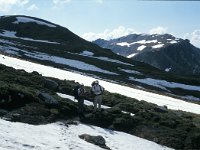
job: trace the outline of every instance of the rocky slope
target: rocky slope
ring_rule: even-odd
[[[111,107],[95,114],[92,113],[93,108],[90,106],[85,106],[85,118],[80,121],[84,123],[95,125],[106,128],[121,131],[141,137],[172,148],[181,149],[200,149],[200,135],[200,116],[193,114],[180,111],[174,111],[170,110],[165,107],[160,107],[154,104],[148,103],[144,101],[140,101],[117,94],[113,94],[106,91],[103,97],[103,104]],[[0,97],[1,101],[0,106],[1,110],[0,113],[1,117],[7,120],[27,123],[32,124],[44,124],[61,120],[74,120],[77,116],[77,104],[69,99],[64,99],[58,96],[56,92],[64,93],[70,95],[73,93],[74,81],[70,81],[44,77],[36,72],[28,73],[23,70],[18,70],[0,65],[1,72],[0,75]],[[136,114],[133,116],[128,113],[123,113],[122,110]],[[91,96],[87,94],[86,99],[91,100]],[[89,91],[89,86],[85,88]]]
[[[155,35],[136,34],[132,34],[127,36],[106,41],[108,40],[99,39],[92,42],[102,47],[110,49],[114,52],[121,55],[131,59],[139,61],[144,62],[162,70],[173,73],[177,74],[192,75],[200,75],[200,49],[190,44],[189,40],[178,39],[173,36],[169,34],[159,35],[155,34]]]

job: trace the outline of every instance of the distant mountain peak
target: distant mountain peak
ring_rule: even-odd
[[[111,49],[114,52],[128,58],[139,61],[147,63],[155,67],[165,71],[170,72],[181,74],[200,74],[200,61],[200,50],[192,45],[188,39],[184,40],[180,38],[176,38],[176,37],[170,34],[132,34],[111,40],[103,40],[97,39],[94,43],[105,48]],[[185,66],[181,65],[185,63]],[[172,69],[166,69],[170,67]]]

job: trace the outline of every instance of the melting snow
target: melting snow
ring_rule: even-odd
[[[78,102],[74,97],[74,96],[64,94],[60,93],[57,93],[57,95],[63,98],[66,98],[77,103]],[[85,105],[90,106],[94,106],[93,102],[89,102],[91,101],[85,99],[84,102]],[[105,105],[101,105],[101,108],[105,109],[112,108],[110,107]],[[126,111],[122,111],[122,113],[130,114],[132,116],[136,115],[134,114]]]
[[[120,70],[125,72],[128,73],[133,74],[142,75],[142,73],[138,72],[139,71],[125,69],[119,68]]]
[[[147,41],[145,40],[141,40],[136,42],[130,43],[133,44],[143,44],[156,43],[159,41],[155,40],[151,40]]]
[[[116,45],[123,46],[131,47],[130,46],[130,44],[126,42],[122,42],[120,43],[116,43]]]
[[[163,44],[158,44],[151,47],[155,49],[163,47],[165,45]]]
[[[151,40],[147,41],[145,40],[142,40],[138,41],[131,43],[124,42],[118,43],[115,45],[125,46],[129,47],[134,44],[144,44],[155,43],[159,42],[156,40]]]
[[[173,40],[173,41],[168,42],[172,44],[179,43],[177,41]]]
[[[61,43],[54,42],[43,40],[37,40],[29,38],[22,37],[18,37],[16,36],[16,32],[14,31],[7,31],[5,29],[3,33],[0,33],[0,37],[1,36],[12,38],[16,38],[24,40],[36,42],[40,42],[54,44],[59,44]]]
[[[2,36],[13,38],[16,38],[16,32],[14,31],[8,31],[4,30],[3,33],[0,33],[1,37]]]
[[[79,55],[86,56],[92,58],[100,59],[101,60],[105,61],[114,62],[120,64],[132,66],[134,66],[134,65],[127,63],[125,63],[121,61],[114,59],[113,59],[106,57],[96,57],[92,56],[93,53],[88,51],[84,51],[84,52],[79,54]]]
[[[97,146],[87,142],[79,138],[79,135],[83,134],[100,135],[104,137],[106,141],[106,145],[113,150],[123,150],[121,149],[130,150],[137,149],[144,150],[148,149],[155,150],[170,150],[170,148],[165,147],[144,139],[131,135],[121,132],[106,129],[94,126],[79,123],[77,126],[73,125],[65,126],[62,122],[58,122],[45,125],[38,125],[38,126],[21,123],[7,121],[0,119],[0,149],[5,150],[9,149],[18,150],[32,150],[30,149],[39,150],[51,150],[55,149],[64,150],[70,149],[75,150],[104,150]]]
[[[80,53],[80,55],[89,56],[93,56],[95,54],[93,52],[87,51],[82,51],[84,52]]]
[[[127,58],[131,58],[135,56],[136,55],[138,54],[136,53],[135,53],[128,55]]]
[[[32,53],[28,52],[25,54],[24,55],[34,58],[38,59],[43,60],[51,61],[59,64],[68,65],[68,66],[82,70],[94,71],[102,73],[114,75],[118,75],[117,73],[109,72],[111,71],[104,70],[93,65],[91,65],[81,61],[69,59],[64,58],[55,56],[49,56],[48,54],[42,53]]]
[[[57,93],[57,95],[63,98],[66,98],[77,103],[78,102],[75,98],[74,100],[74,96],[69,95],[60,93]],[[84,102],[85,105],[89,106],[93,106],[94,105],[93,102],[91,102],[85,99]],[[107,109],[110,108],[109,106],[101,105],[101,108]]]
[[[57,27],[55,25],[41,21],[26,17],[16,17],[17,21],[13,22],[14,24],[25,23],[33,22],[39,24],[40,25],[44,25],[50,27]]]
[[[141,79],[137,79],[133,77],[129,77],[131,81],[132,80],[137,81],[143,83],[154,86],[158,87],[163,89],[163,88],[167,87],[172,88],[179,88],[187,90],[200,91],[200,86],[187,85],[179,83],[164,81],[166,80],[160,80],[149,78]]]
[[[134,66],[134,65],[127,63],[125,63],[121,61],[113,59],[106,57],[93,57],[104,61],[106,61],[113,62],[126,65],[133,66]]]
[[[137,50],[140,51],[141,51],[145,48],[147,47],[144,45],[142,45],[138,47]]]
[[[139,89],[136,89],[121,85],[101,80],[99,80],[101,85],[108,91],[110,92],[117,93],[140,100],[144,100],[148,102],[154,103],[161,106],[165,105],[170,109],[181,110],[190,112],[200,114],[200,105],[183,101],[182,100],[166,96],[144,91]],[[8,66],[13,67],[16,69],[23,69],[27,71],[27,72],[31,72],[36,71],[44,76],[53,77],[63,80],[65,79],[70,80],[74,80],[77,82],[83,83],[87,86],[91,86],[91,83],[96,80],[98,80],[95,78],[86,76],[64,70],[59,69],[30,62],[10,57],[5,56],[0,54],[0,63],[5,65]]]

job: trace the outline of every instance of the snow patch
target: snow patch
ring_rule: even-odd
[[[130,58],[131,58],[138,54],[139,53],[135,53],[131,54],[125,57]]]
[[[160,48],[164,46],[164,44],[156,44],[158,45],[150,46],[155,49]]]
[[[59,44],[61,43],[54,42],[43,40],[37,40],[29,38],[22,37],[18,37],[16,36],[16,32],[14,31],[8,31],[4,30],[3,33],[0,33],[0,37],[1,36],[12,38],[17,38],[23,40],[31,41],[36,42],[48,43],[53,44]]]
[[[141,51],[145,48],[147,47],[144,45],[142,45],[138,47],[137,50],[140,51]]]
[[[130,80],[138,81],[139,82],[153,86],[159,87],[160,88],[165,89],[165,87],[172,88],[178,88],[188,90],[196,91],[200,91],[200,86],[196,86],[183,84],[180,83],[170,82],[164,80],[160,80],[149,78],[141,79],[137,79],[133,77],[129,77]]]
[[[126,65],[133,66],[134,66],[134,65],[127,63],[125,63],[121,61],[113,59],[106,57],[93,57],[104,61],[106,61],[113,62]]]
[[[173,41],[168,42],[172,44],[179,43],[177,41],[173,40]]]
[[[130,46],[130,44],[126,42],[122,42],[120,43],[116,43],[116,45],[123,46],[131,47]]]
[[[111,71],[104,70],[93,65],[88,64],[84,62],[77,60],[68,59],[60,57],[54,56],[49,56],[48,54],[42,53],[33,53],[27,52],[23,55],[25,55],[29,57],[38,59],[43,60],[45,60],[53,62],[60,64],[66,65],[68,66],[82,70],[85,70],[98,72],[108,74],[114,75],[118,75],[117,73],[109,72]]]
[[[74,96],[69,95],[61,93],[58,93],[56,94],[62,98],[66,98],[74,102],[78,103],[78,102],[74,97]],[[84,102],[85,105],[90,106],[94,106],[93,102],[91,102],[85,99]],[[101,109],[102,108],[106,109],[111,108],[111,107],[103,105],[101,105]]]
[[[136,42],[130,43],[133,44],[143,44],[156,43],[159,41],[155,40],[151,40],[147,41],[145,40],[141,40]]]
[[[15,24],[23,23],[27,23],[31,22],[36,23],[39,25],[44,25],[50,27],[57,27],[55,25],[41,21],[30,18],[24,17],[16,17],[17,21],[13,22]]]
[[[126,65],[133,66],[134,66],[134,65],[127,63],[125,63],[121,61],[114,59],[113,59],[106,57],[95,57],[91,55],[90,56],[90,52],[89,55],[85,55],[84,53],[80,53],[79,55],[87,56],[88,57],[97,59],[110,62],[113,62]],[[86,53],[88,53],[87,51]],[[71,52],[71,54],[72,54],[72,53]],[[92,52],[92,54],[93,54],[93,53]]]
[[[104,137],[106,141],[106,145],[113,150],[123,150],[121,149],[131,150],[135,149],[146,150],[147,148],[153,150],[170,150],[170,148],[165,147],[144,139],[125,133],[106,129],[90,125],[83,124],[79,123],[77,126],[73,125],[65,126],[63,122],[59,122],[43,125],[31,125],[23,123],[11,122],[0,119],[0,149],[27,150],[32,150],[30,149],[39,150],[54,150],[52,149],[67,150],[71,149],[74,150],[104,150],[97,146],[87,142],[79,138],[79,135],[83,134],[88,133],[95,136],[100,135]]]
[[[3,33],[0,33],[1,37],[2,36],[13,38],[16,38],[16,32],[14,31],[8,31],[4,30]]]
[[[93,56],[94,54],[95,53],[85,50],[87,51],[82,51],[84,52],[80,53],[80,55],[89,56]]]
[[[132,74],[143,75],[142,73],[138,72],[139,71],[125,69],[119,68],[120,70],[125,72],[128,73]]]
[[[66,98],[72,101],[77,103],[78,101],[74,98],[75,97],[70,95],[59,93],[56,94],[62,98]],[[89,100],[84,99],[84,105],[90,106],[94,106],[94,103],[89,101]],[[121,111],[123,112],[121,113],[130,114],[130,116],[134,116],[135,114],[125,111]],[[112,108],[110,107],[105,105],[101,105],[101,108],[105,109]]]

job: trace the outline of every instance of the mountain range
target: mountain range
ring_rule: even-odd
[[[142,62],[144,62],[164,71],[169,72],[176,74],[183,75],[200,75],[200,49],[192,45],[189,40],[185,39],[177,38],[172,35],[168,34],[154,34],[150,35],[146,34],[132,34],[126,36],[114,39],[108,40],[98,39],[92,42],[98,45],[105,48],[111,49],[113,52],[128,58]]]
[[[111,149],[115,150],[124,149],[145,149],[150,147],[150,149],[200,149],[200,142],[200,80],[198,76],[188,76],[172,74],[168,71],[163,71],[148,64],[119,55],[106,48],[102,48],[95,44],[87,41],[81,38],[66,28],[42,19],[26,16],[4,16],[0,17],[0,110],[1,142],[0,149],[81,149],[85,150],[92,149]],[[93,112],[93,101],[94,97],[90,94],[91,83],[96,80],[105,88],[103,95],[102,107],[101,111]],[[85,117],[79,119],[77,111],[78,106],[73,94],[73,89],[77,83],[84,84],[86,92],[84,99],[84,111]],[[166,44],[179,44],[185,40],[174,38],[171,43],[167,42]],[[161,46],[151,45],[155,49]],[[147,42],[146,43],[151,44],[154,42]],[[141,51],[144,46],[139,48]]]

